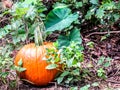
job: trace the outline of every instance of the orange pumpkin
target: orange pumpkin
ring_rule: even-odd
[[[56,48],[53,45],[53,43],[48,42],[50,43],[45,43],[45,44],[41,46],[37,46],[33,43],[25,45],[17,54],[14,61],[15,65],[18,66],[18,63],[20,59],[22,59],[22,63],[23,63],[22,67],[25,68],[26,68],[26,70],[22,72],[19,72],[18,74],[22,80],[23,79],[24,79],[30,82],[31,82],[36,85],[46,85],[53,80],[58,72],[59,71],[55,69],[49,70],[45,69],[48,64],[45,60],[43,60],[44,55],[45,57],[46,52],[46,48]]]

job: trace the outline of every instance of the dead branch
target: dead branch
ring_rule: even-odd
[[[84,36],[86,37],[90,37],[92,35],[99,34],[97,35],[101,34],[99,35],[105,34],[109,34],[120,33],[120,31],[110,31],[106,32],[95,32],[88,34],[90,35]]]

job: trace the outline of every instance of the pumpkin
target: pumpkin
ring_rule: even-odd
[[[17,54],[14,61],[15,65],[18,66],[18,63],[21,58],[22,62],[22,67],[25,68],[26,68],[26,70],[22,72],[17,72],[21,79],[25,79],[25,80],[30,82],[38,86],[38,85],[41,86],[46,85],[53,80],[58,72],[58,70],[56,69],[52,69],[50,70],[46,69],[46,67],[48,64],[49,63],[45,61],[47,60],[43,60],[46,53],[46,48],[55,48],[52,42],[49,42],[45,43],[43,44],[45,45],[37,46],[33,43],[28,44],[23,47]]]

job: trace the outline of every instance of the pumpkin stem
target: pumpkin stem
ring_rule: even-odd
[[[39,46],[42,45],[43,45],[43,38],[44,30],[45,28],[43,23],[41,19],[39,18],[37,18],[35,24],[36,22],[36,27],[34,32],[35,40],[35,45]]]

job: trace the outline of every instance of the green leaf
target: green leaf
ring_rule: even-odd
[[[80,88],[80,90],[89,90],[90,86],[90,84],[89,84],[87,85],[86,85]]]
[[[45,68],[47,69],[51,70],[49,69],[54,69],[58,67],[58,65],[56,64],[50,64]]]
[[[73,74],[77,76],[80,75],[80,71],[77,67],[76,69],[72,71]]]
[[[70,44],[70,43],[74,42],[78,42],[76,43],[81,44],[82,42],[82,40],[80,36],[80,30],[76,29],[72,30],[68,36],[60,35],[58,38],[59,48],[61,48],[63,46],[69,46]]]
[[[106,38],[107,40],[107,36],[105,35],[101,37],[101,41],[105,40]]]
[[[86,3],[90,2],[88,1],[90,0],[84,0],[81,2]]]
[[[78,87],[71,87],[70,90],[78,90]]]
[[[116,9],[116,6],[114,1],[111,1],[113,2],[102,4],[104,5],[100,6],[106,10],[109,10]]]
[[[105,67],[109,67],[110,66],[110,62],[106,62],[103,66]]]
[[[53,6],[53,8],[64,8],[69,6],[63,3],[56,2]]]
[[[21,72],[22,72],[26,70],[27,69],[22,67],[16,66],[15,67],[16,71]]]
[[[18,61],[18,66],[22,66],[23,65],[22,58]]]
[[[0,40],[2,37],[3,39],[5,35],[6,36],[9,32],[10,31],[4,28],[0,28]]]
[[[83,3],[81,2],[76,2],[76,8],[79,8],[83,6]]]
[[[28,18],[30,18],[31,20],[35,20],[34,19],[36,16],[36,10],[32,5],[27,12],[25,17]]]
[[[58,85],[59,84],[63,81],[64,77],[58,77],[57,80]]]
[[[94,42],[90,41],[89,42],[88,41],[86,45],[90,47],[88,48],[93,48],[94,46]]]
[[[98,0],[90,0],[90,3],[98,5]]]
[[[115,20],[115,23],[118,19],[119,21],[120,15],[118,14],[114,14],[113,16]]]
[[[73,77],[68,77],[66,81],[65,79],[65,83],[68,84],[73,80]]]
[[[97,75],[102,78],[105,78],[105,70],[103,68],[99,68],[97,71]]]
[[[16,12],[15,15],[19,16],[19,18],[23,17],[27,12],[29,9],[30,8],[16,8]]]
[[[49,30],[50,32],[53,31],[57,30],[61,30],[65,28],[70,26],[72,22],[77,20],[78,18],[78,14],[77,13],[71,14],[70,15],[71,11],[69,8],[55,8],[57,9],[53,9],[48,15],[46,19],[45,25],[47,33]]]
[[[92,82],[92,86],[97,87],[95,86],[99,86],[99,83],[98,82],[94,82],[93,84]]]
[[[98,9],[96,13],[96,17],[102,19],[104,15],[105,11],[104,10],[100,8],[101,9]]]
[[[68,71],[64,71],[60,76],[64,77],[68,75],[70,72]]]
[[[80,36],[80,30],[76,29],[74,31],[73,29],[70,33],[69,37],[70,41],[78,42],[80,45],[82,42],[82,40]]]
[[[26,68],[24,68],[20,67],[18,71],[21,72],[26,71]]]
[[[89,11],[88,9],[86,16],[85,14],[85,19],[89,19],[88,20],[92,18],[92,14],[93,16],[96,10],[96,7],[92,6],[92,8],[91,6]]]
[[[69,37],[67,36],[60,35],[58,38],[58,47],[61,48],[63,46],[69,46],[70,44]]]
[[[105,57],[103,56],[102,55],[98,61],[98,65],[104,64],[102,63],[105,61]]]
[[[109,57],[106,58],[107,61],[111,61],[113,59]]]

